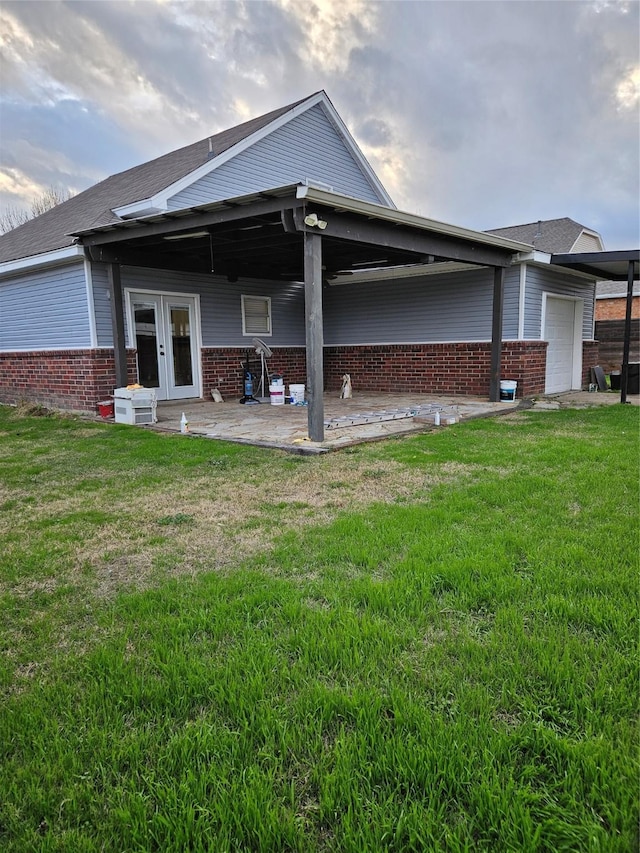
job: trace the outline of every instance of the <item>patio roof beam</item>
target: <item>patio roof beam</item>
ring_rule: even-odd
[[[472,263],[485,266],[496,266],[507,267],[512,263],[513,251],[480,244],[475,244],[469,240],[438,234],[428,231],[356,216],[318,208],[319,218],[326,222],[326,226],[321,232],[324,238],[335,238],[359,244],[364,244],[412,254],[419,258],[431,255],[457,261]],[[297,208],[292,211],[296,230],[304,232],[314,228],[305,224],[305,217],[311,210]]]
[[[196,214],[191,213],[182,217],[168,216],[158,221],[157,217],[153,217],[153,221],[136,220],[135,222],[122,222],[107,231],[97,231],[77,235],[84,246],[97,246],[152,237],[156,237],[212,227],[226,223],[281,211],[285,207],[294,208],[302,205],[304,201],[288,198],[276,198],[210,211],[203,211]]]

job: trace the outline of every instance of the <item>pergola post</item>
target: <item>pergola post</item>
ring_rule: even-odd
[[[308,415],[308,428],[309,438],[313,441],[320,442],[324,440],[324,405],[323,396],[324,388],[323,365],[323,317],[322,294],[322,238],[319,234],[304,231],[304,279],[307,379],[307,394],[309,402]]]
[[[500,388],[502,340],[503,307],[505,271],[505,267],[494,267],[493,298],[492,325],[491,358],[491,364],[489,398],[491,402],[500,402]]]
[[[128,383],[127,363],[124,324],[124,315],[120,268],[120,263],[109,263],[107,267],[110,300],[114,351],[115,371],[115,377],[116,387],[125,387]]]
[[[634,271],[634,263],[631,259],[628,263],[626,308],[625,319],[623,353],[621,376],[621,403],[627,403],[627,398],[630,345],[633,295]]]

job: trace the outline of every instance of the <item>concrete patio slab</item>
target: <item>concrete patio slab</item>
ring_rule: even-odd
[[[283,449],[300,453],[321,453],[358,443],[419,431],[450,427],[454,423],[477,417],[503,414],[517,408],[519,401],[508,403],[490,403],[485,398],[404,394],[355,393],[351,399],[340,399],[338,392],[325,394],[325,441],[318,443],[308,440],[308,407],[287,404],[275,406],[266,401],[257,405],[242,405],[237,398],[220,403],[197,400],[158,403],[158,422],[154,428],[179,432],[182,411],[187,415],[190,433],[211,438]],[[435,425],[436,411],[439,415],[440,426]]]

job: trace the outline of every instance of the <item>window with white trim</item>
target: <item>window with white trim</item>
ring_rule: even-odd
[[[248,335],[271,336],[272,332],[271,325],[271,299],[267,297],[248,295],[241,295],[243,335]]]

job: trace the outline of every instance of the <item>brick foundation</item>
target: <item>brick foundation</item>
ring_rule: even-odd
[[[600,363],[599,360],[600,355],[599,350],[599,342],[595,340],[593,341],[583,341],[582,381],[582,388],[587,390],[589,385],[592,381],[590,372],[592,367],[594,367]]]
[[[343,373],[350,373],[354,388],[359,391],[449,394],[488,396],[490,377],[491,343],[466,343],[324,347],[325,391],[340,390]],[[19,352],[0,354],[0,401],[10,403],[26,401],[61,409],[96,412],[96,402],[109,397],[115,386],[115,369],[112,349],[77,351]],[[518,381],[517,398],[544,393],[546,353],[546,341],[508,341],[503,344],[501,370],[502,378]],[[242,396],[242,367],[248,350],[242,348],[203,348],[201,357],[204,398],[209,399],[212,388],[218,388],[224,397],[231,399]],[[268,374],[281,373],[286,383],[306,383],[306,353],[303,347],[275,348],[267,364]],[[598,363],[598,341],[585,341],[583,345],[583,388],[590,382],[590,368]],[[127,350],[128,382],[137,382],[135,350]],[[260,373],[260,358],[251,350],[250,355],[255,373]]]
[[[482,342],[353,347],[325,347],[325,382],[327,390],[340,389],[343,373],[350,373],[354,387],[360,390],[387,392],[407,392],[488,396],[490,379],[491,344]],[[547,342],[533,341],[509,341],[503,343],[501,369],[502,378],[518,381],[517,397],[528,396],[544,392],[546,353]]]
[[[243,367],[248,351],[252,370],[259,377],[261,369],[260,357],[256,354],[254,349],[234,348],[203,348],[201,357],[204,397],[209,399],[211,390],[216,387],[225,398],[241,397],[243,393]],[[282,374],[287,385],[291,383],[306,383],[306,352],[304,348],[273,348],[273,355],[266,362],[266,377],[276,373]],[[264,395],[268,395],[268,387]]]
[[[64,410],[96,412],[97,402],[109,397],[115,386],[115,363],[112,349],[60,351],[16,352],[0,354],[0,401],[7,403],[29,402]],[[128,380],[132,383],[136,381],[135,351],[129,350],[127,354]]]

